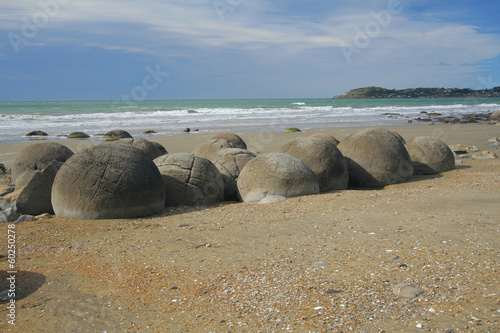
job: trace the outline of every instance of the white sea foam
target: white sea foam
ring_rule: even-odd
[[[161,134],[170,133],[180,133],[187,127],[203,130],[279,130],[289,127],[299,126],[303,128],[320,127],[330,127],[350,125],[383,125],[407,123],[408,119],[418,116],[423,112],[438,112],[445,116],[452,116],[471,113],[478,113],[500,108],[500,104],[488,103],[473,105],[459,104],[451,105],[393,105],[364,107],[342,106],[310,106],[303,102],[295,102],[289,107],[217,107],[183,108],[169,110],[165,108],[150,109],[137,106],[123,106],[123,111],[118,107],[112,112],[73,113],[69,112],[57,114],[24,114],[22,110],[17,113],[0,115],[0,142],[18,141],[30,130],[43,130],[54,136],[70,134],[75,131],[83,131],[91,135],[103,133],[113,129],[121,129],[129,131],[135,136],[145,130],[152,129]]]

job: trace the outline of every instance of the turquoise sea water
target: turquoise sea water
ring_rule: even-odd
[[[42,130],[49,133],[50,137],[57,138],[75,131],[84,131],[91,135],[101,134],[113,129],[123,129],[140,138],[142,131],[151,129],[161,134],[181,133],[186,127],[195,128],[205,131],[280,130],[293,126],[303,128],[378,125],[405,124],[407,120],[417,116],[423,111],[440,113],[444,116],[486,112],[500,110],[500,98],[472,98],[448,99],[357,99],[353,100],[337,99],[277,99],[255,100],[178,100],[156,101],[66,101],[44,102],[0,102],[0,142],[11,142],[27,140],[24,135],[33,130]]]

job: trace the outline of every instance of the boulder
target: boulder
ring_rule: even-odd
[[[482,152],[478,153],[472,155],[472,159],[476,160],[491,159],[497,159],[498,157],[495,153],[488,151],[480,151]]]
[[[335,144],[328,140],[312,137],[300,137],[292,140],[281,147],[280,151],[293,156],[299,159],[311,168],[315,175],[318,181],[320,192],[330,192],[328,191],[347,189],[349,175],[348,177],[347,163],[342,154]]]
[[[238,200],[237,180],[242,170],[249,161],[256,157],[256,155],[248,150],[236,148],[223,148],[211,157],[211,160],[220,172],[223,178],[224,184],[224,200]]]
[[[36,171],[31,179],[18,196],[16,202],[16,209],[19,214],[24,214],[39,215],[45,213],[53,214],[53,209],[51,201],[51,195],[52,187],[56,174],[64,163],[54,160],[51,164],[41,171]]]
[[[90,137],[89,135],[83,132],[74,132],[68,135],[68,139],[85,139]]]
[[[203,205],[216,203],[224,200],[224,184],[222,176],[219,171],[211,161],[203,157],[187,153],[175,153],[162,156],[154,160],[161,174],[166,194],[164,205],[167,206],[192,205]]]
[[[48,134],[46,132],[38,130],[34,130],[36,131],[32,131],[26,134],[27,137],[36,136],[48,136]]]
[[[224,139],[214,139],[203,143],[197,146],[191,153],[202,157],[209,158],[220,150],[226,148],[235,148],[230,142]]]
[[[289,128],[284,131],[286,133],[294,133],[303,132],[300,129],[296,128]]]
[[[497,111],[493,112],[490,116],[490,120],[493,122],[500,122],[500,111]]]
[[[242,138],[235,134],[230,132],[223,132],[217,134],[210,139],[212,140],[223,139],[228,141],[234,148],[247,149],[247,146],[245,142]]]
[[[460,144],[450,145],[449,147],[452,152],[456,154],[467,154],[468,152],[471,148],[471,146],[467,145]]]
[[[164,208],[165,194],[160,172],[149,156],[140,149],[127,145],[115,143],[103,143],[78,152],[64,164],[56,175],[52,189],[52,205],[57,216],[76,219],[105,219],[134,218],[154,215],[162,212]]]
[[[317,133],[319,134],[314,134],[310,136],[310,137],[323,139],[331,142],[336,146],[341,142],[331,135],[324,133]]]
[[[121,139],[129,138],[133,138],[132,135],[127,132],[123,130],[114,130],[107,132],[103,137],[102,141],[107,142],[115,141]]]
[[[157,146],[153,143],[147,140],[138,138],[124,138],[126,139],[121,139],[114,141],[117,143],[123,144],[138,148],[147,154],[153,160],[163,154]]]
[[[347,160],[349,176],[349,183],[354,186],[367,187],[382,187],[386,185],[403,182],[409,179],[413,174],[413,166],[409,154],[400,139],[393,133],[387,130],[379,128],[369,128],[353,133],[346,138],[337,146]]]
[[[318,182],[314,173],[306,164],[297,158],[288,154],[278,153],[269,153],[258,156],[247,163],[241,172],[237,182],[238,189],[241,200],[246,202],[253,201],[260,201],[269,195],[278,196],[289,198],[299,196],[319,193],[319,187]]]
[[[406,144],[406,140],[397,132],[392,130],[389,131],[391,132],[397,136],[401,141],[404,144]]]
[[[154,145],[155,145],[158,150],[159,150],[161,154],[160,156],[163,155],[168,154],[168,152],[164,146],[159,143],[154,141],[149,141]]]
[[[412,163],[414,167],[414,174],[435,174],[448,171],[455,168],[455,158],[453,153],[446,143],[441,140],[440,139],[428,136],[422,136],[420,137],[416,137],[406,144],[406,148],[412,160]]]
[[[35,172],[44,169],[55,160],[60,162],[64,162],[74,154],[68,147],[58,143],[36,143],[26,147],[19,152],[14,160],[11,169],[13,182],[19,187],[27,184]]]

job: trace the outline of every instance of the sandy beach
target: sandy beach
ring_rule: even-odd
[[[500,196],[500,159],[473,160],[462,158],[454,170],[433,176],[413,176],[408,182],[379,189],[354,189],[294,198],[275,204],[225,202],[209,206],[167,208],[161,216],[129,220],[73,220],[55,217],[16,225],[16,283],[17,293],[15,326],[8,323],[6,302],[0,308],[0,330],[7,332],[422,332],[496,332],[500,330],[499,236]],[[500,149],[489,145],[487,140],[500,135],[500,127],[485,124],[439,125],[414,125],[384,127],[398,132],[407,140],[424,135],[434,136],[449,144],[473,145],[500,155]],[[360,128],[309,129],[299,133],[263,132],[236,132],[254,152],[276,152],[286,142],[296,137],[326,132],[341,140]],[[190,152],[199,144],[211,138],[215,133],[199,133],[152,137],[171,153]],[[0,290],[8,289],[7,225],[0,225]],[[0,161],[8,168],[18,152],[31,142],[0,144]],[[401,282],[423,290],[422,294],[412,299],[396,295],[395,289]],[[57,140],[77,152],[98,141]]]

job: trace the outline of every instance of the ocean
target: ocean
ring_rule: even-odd
[[[64,140],[66,135],[76,131],[82,131],[90,135],[95,140],[100,140],[99,136],[111,130],[118,129],[126,130],[135,137],[152,137],[142,133],[147,130],[157,131],[155,135],[175,134],[183,132],[185,128],[196,129],[202,132],[239,131],[282,131],[290,126],[305,129],[327,127],[366,126],[379,126],[408,124],[408,120],[421,116],[423,111],[440,113],[443,117],[485,113],[500,110],[500,98],[457,98],[427,99],[420,99],[279,99],[245,100],[176,100],[154,101],[66,101],[44,102],[0,102],[0,143],[16,142],[30,140],[25,135],[32,130],[42,130],[50,135],[45,138]]]

